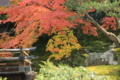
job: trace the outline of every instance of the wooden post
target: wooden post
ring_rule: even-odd
[[[24,60],[19,60],[19,72],[25,72],[25,67],[24,69],[25,64]],[[22,47],[20,47],[20,53],[21,51],[20,56],[24,56],[23,52],[22,51]]]
[[[33,71],[32,72],[31,66],[32,64],[31,59],[34,59],[39,57],[29,56],[29,54],[25,51],[33,51],[37,48],[36,47],[28,48],[24,48],[20,47],[19,49],[0,49],[0,52],[9,52],[16,53],[16,52],[21,54],[17,57],[12,57],[14,56],[10,57],[6,56],[8,57],[0,57],[0,61],[4,61],[17,60],[20,62],[18,63],[0,63],[0,66],[3,66],[8,65],[6,66],[13,65],[19,65],[19,67],[17,66],[18,67],[14,66],[6,67],[1,67],[0,70],[0,74],[7,74],[5,75],[10,74],[11,75],[16,74],[16,73],[21,75],[21,73],[25,74],[25,76],[23,79],[21,76],[21,79],[19,78],[21,80],[34,80],[34,78],[37,73]],[[8,80],[15,80],[17,79],[12,79],[8,78]]]
[[[31,66],[32,62],[30,60],[26,59],[22,60],[20,60],[19,63],[19,72],[30,72],[31,70]],[[26,57],[30,56],[24,51],[22,51],[22,47],[20,47],[20,52],[21,50],[20,56]]]
[[[0,52],[20,52],[21,51],[20,48],[18,49],[0,49]],[[27,48],[21,50],[23,51],[33,51],[37,48],[35,47],[31,47],[33,48]]]

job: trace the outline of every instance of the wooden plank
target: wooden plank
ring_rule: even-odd
[[[0,61],[6,61],[11,60],[9,61],[14,60],[23,60],[28,59],[29,60],[38,58],[38,55],[37,57],[31,56],[21,56],[19,57],[8,57],[0,58]]]
[[[5,66],[12,65],[19,65],[19,63],[0,63],[0,65],[7,65]]]
[[[24,56],[29,56],[29,54],[27,52],[23,51]]]
[[[29,60],[27,59],[23,60],[26,62],[26,65],[31,65],[33,63]]]
[[[0,67],[0,72],[13,72],[18,71],[18,67]]]
[[[19,51],[20,53],[21,49],[0,49],[0,52],[7,52],[5,51],[10,52],[14,52],[15,50],[15,52]],[[33,48],[23,48],[22,51],[33,51],[37,48],[35,47],[31,47]]]
[[[0,58],[0,61],[4,61],[15,60],[19,60],[19,57],[3,57],[5,58]]]
[[[21,60],[30,59],[34,59],[38,57],[30,56],[20,56],[18,57],[8,57],[0,58],[0,61],[6,61],[11,60],[9,61],[14,60]]]

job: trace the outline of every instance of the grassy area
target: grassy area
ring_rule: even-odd
[[[93,66],[87,67],[87,70],[90,70],[95,72],[99,75],[101,75],[110,76],[110,80],[120,80],[120,65],[102,65],[98,66]]]

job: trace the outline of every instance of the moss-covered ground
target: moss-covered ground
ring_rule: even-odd
[[[90,71],[97,72],[95,73],[99,75],[110,76],[110,80],[120,80],[120,65],[101,65],[97,66],[93,66],[87,67],[87,70],[92,70]]]

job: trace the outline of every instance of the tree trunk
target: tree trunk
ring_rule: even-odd
[[[120,25],[119,20],[117,17],[114,17],[116,22],[116,28],[119,29],[120,29]]]
[[[96,26],[94,27],[96,27],[107,37],[112,41],[115,43],[116,47],[120,47],[120,41],[118,37],[117,39],[117,36],[113,33],[107,31],[102,27],[97,23],[99,22],[97,22],[90,16],[89,15],[87,12],[86,15],[91,23],[94,25]]]

